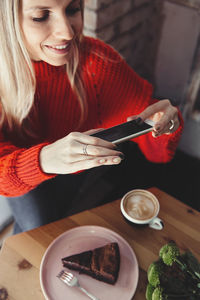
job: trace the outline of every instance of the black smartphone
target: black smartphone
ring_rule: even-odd
[[[137,120],[133,120],[115,126],[113,127],[108,128],[91,135],[92,136],[98,137],[105,140],[112,142],[116,144],[119,144],[126,141],[149,132],[153,130],[153,125],[154,125],[153,121],[149,120],[145,120],[144,122],[139,122],[139,124]]]

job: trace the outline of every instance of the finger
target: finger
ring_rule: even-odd
[[[172,108],[167,109],[160,119],[155,125],[154,127],[156,131],[163,134],[164,133],[171,133],[175,131],[179,126],[179,122],[177,110],[175,107],[170,107]],[[173,122],[173,127],[172,125]]]
[[[109,156],[105,157],[91,158],[85,160],[79,161],[78,161],[71,163],[71,169],[76,170],[83,170],[92,168],[104,165],[115,165],[121,163],[121,159],[122,160],[119,156]]]
[[[153,116],[153,121],[154,119],[155,123],[154,127],[155,131],[162,132],[166,131],[166,128],[170,128],[170,124],[171,120],[176,121],[174,120],[178,120],[178,111],[176,107],[171,105],[169,101],[165,101],[164,106],[161,111],[157,113]],[[157,120],[156,118],[157,115]]]
[[[74,155],[70,155],[70,160],[65,163],[78,163],[82,161],[97,159],[99,159],[103,158],[107,159],[108,156],[95,156],[83,154],[72,154]],[[114,155],[111,157],[115,157]],[[119,155],[116,157],[120,157]],[[120,155],[122,156],[121,153]]]
[[[89,156],[116,156],[122,154],[121,152],[116,150],[99,146],[95,146],[90,144],[80,144],[79,150],[79,154],[81,154]]]
[[[152,133],[153,137],[157,137],[162,135],[163,134],[171,134],[176,131],[179,127],[180,123],[178,119],[179,118],[175,118],[175,122],[174,120],[173,125],[171,121],[173,120],[173,119],[164,127],[162,131],[153,131]]]
[[[176,131],[179,127],[180,123],[178,117],[177,119],[176,117],[174,122],[172,118],[172,121],[171,119],[170,126],[168,126],[168,130],[167,128],[165,133],[167,134],[170,134]]]
[[[83,132],[84,134],[91,135],[95,133],[99,132],[105,129],[106,128],[100,128],[96,129],[91,129],[87,131]]]
[[[153,116],[153,115],[161,110],[161,106],[162,106],[160,102],[162,101],[159,101],[149,106],[142,111],[138,116],[138,117],[142,118],[142,120],[148,119],[149,118]],[[163,111],[163,108],[162,109]]]
[[[172,107],[171,102],[167,99],[163,99],[165,100],[161,100],[157,102],[156,102],[153,104],[144,109],[145,110],[138,115],[138,116],[142,118],[144,120],[150,118],[154,117],[152,116],[159,112],[166,112],[168,108],[170,108]]]
[[[129,116],[127,119],[127,121],[130,121],[138,119],[138,115],[133,115],[135,116]]]
[[[163,113],[162,115],[158,122],[156,122],[156,124],[154,126],[155,131],[159,132],[160,133],[162,132],[163,134],[166,129],[168,130],[170,126],[170,120],[172,119],[172,115],[170,111],[165,111],[164,115]]]
[[[119,155],[123,156],[123,153],[116,149],[112,149],[99,146],[92,145],[88,144],[83,144],[73,139],[67,149],[68,153],[68,160],[71,161],[76,161],[80,159],[81,160],[85,159],[85,156],[109,156],[119,156]]]
[[[76,132],[74,132],[70,134],[70,138],[71,138],[79,142],[80,143],[84,144],[88,144],[97,146],[101,146],[107,148],[113,149],[116,148],[116,145],[112,143],[105,140],[82,133]]]

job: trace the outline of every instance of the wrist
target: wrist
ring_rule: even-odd
[[[47,164],[48,166],[47,162],[47,158],[46,160],[47,155],[47,151],[48,145],[43,147],[42,147],[39,154],[39,161],[41,170],[45,173],[49,173],[48,171]]]

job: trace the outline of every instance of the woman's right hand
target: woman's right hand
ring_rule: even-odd
[[[97,132],[93,130],[84,133],[76,132],[72,132],[65,137],[60,139],[53,143],[43,147],[40,153],[40,164],[43,172],[53,174],[68,174],[76,172],[82,170],[104,165],[110,165],[119,164],[121,161],[120,155],[124,156],[120,151],[115,150],[116,146],[110,142],[88,135]]]

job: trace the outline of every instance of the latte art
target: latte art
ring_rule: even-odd
[[[153,229],[159,230],[163,229],[164,225],[163,222],[158,216],[160,210],[160,206],[159,202],[157,198],[154,194],[147,190],[139,189],[134,189],[125,194],[122,198],[120,204],[120,208],[124,218],[131,224],[134,226],[137,225],[137,226],[142,225],[146,225]]]
[[[140,220],[144,220],[153,218],[156,214],[157,208],[156,204],[152,199],[142,195],[132,195],[132,196],[128,198],[125,205],[125,209],[128,215],[133,218],[136,219]]]

